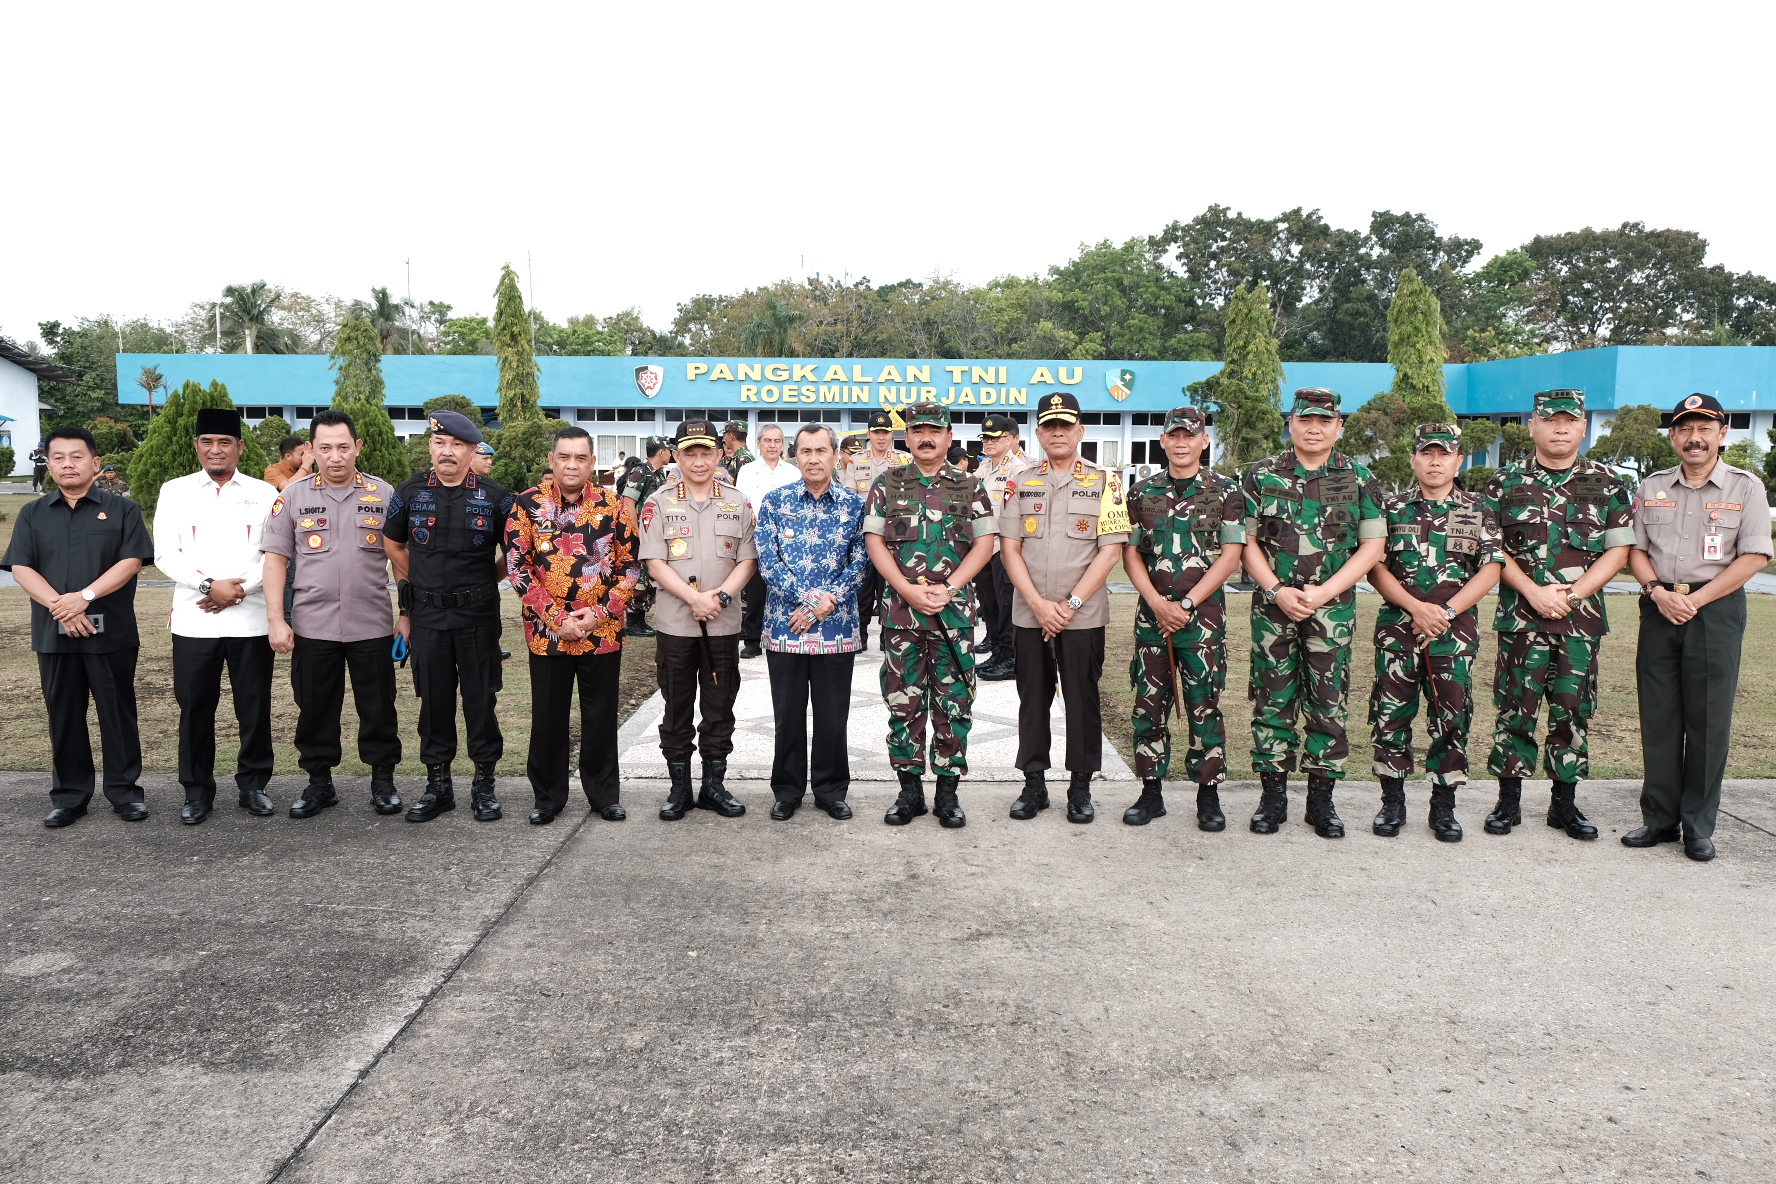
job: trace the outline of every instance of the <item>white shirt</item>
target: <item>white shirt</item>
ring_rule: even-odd
[[[764,495],[772,490],[799,482],[803,478],[797,466],[785,458],[780,458],[775,469],[762,459],[751,461],[741,467],[736,479],[736,484],[756,512]]]
[[[238,473],[221,486],[202,471],[166,481],[161,488],[154,523],[155,566],[176,584],[169,628],[176,635],[205,638],[260,636],[268,634],[263,578],[262,534],[277,490],[267,482]],[[244,579],[245,600],[216,614],[206,614],[196,606],[203,598],[197,587],[204,579]]]

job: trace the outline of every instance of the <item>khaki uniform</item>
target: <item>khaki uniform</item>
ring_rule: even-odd
[[[871,488],[878,477],[894,469],[911,463],[910,454],[891,449],[886,458],[875,458],[867,447],[838,476],[839,482],[868,500]],[[860,637],[865,648],[871,618],[877,615],[885,590],[884,580],[873,564],[869,564],[858,592],[858,602],[860,618]],[[884,628],[888,628],[884,614]]]
[[[1118,474],[1081,458],[1057,468],[1046,459],[1007,478],[999,510],[999,534],[1020,541],[1021,555],[1040,597],[1064,602],[1102,547],[1121,547],[1130,537],[1129,512]],[[1014,592],[1012,608],[1017,686],[1020,700],[1017,769],[1029,774],[1050,768],[1050,711],[1058,684],[1064,696],[1067,733],[1066,769],[1075,774],[1093,773],[1102,767],[1102,724],[1098,685],[1102,676],[1109,609],[1107,589],[1101,585],[1074,615],[1065,631],[1047,643],[1021,590]]]

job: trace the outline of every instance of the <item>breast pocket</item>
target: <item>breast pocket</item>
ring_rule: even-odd
[[[380,550],[382,545],[382,530],[385,520],[382,515],[360,513],[355,516],[355,542],[360,550]]]
[[[493,545],[495,520],[490,507],[472,505],[465,508],[465,527],[469,546],[475,548],[485,548]]]
[[[1046,519],[1045,515],[1031,511],[1029,507],[1024,507],[1024,512],[1018,516],[1016,537],[1031,539],[1041,538],[1045,536],[1046,528]]]
[[[1261,514],[1258,523],[1256,542],[1274,553],[1295,555],[1299,553],[1300,533],[1293,520],[1282,516]]]
[[[886,516],[885,539],[899,543],[919,540],[924,511],[922,504],[898,500],[889,507]]]
[[[672,561],[688,560],[696,556],[692,528],[688,522],[675,522],[669,517],[663,529],[668,559]]]
[[[120,521],[108,521],[90,523],[83,538],[88,557],[93,562],[107,568],[115,564],[121,549],[122,530]]]
[[[1390,527],[1386,546],[1389,554],[1418,551],[1421,540],[1421,527],[1414,524],[1397,524]]]
[[[1643,524],[1654,526],[1662,526],[1671,525],[1675,520],[1675,510],[1667,508],[1655,509],[1647,509],[1643,508],[1640,512],[1640,518]]]
[[[742,524],[738,515],[730,517],[718,517],[714,530],[718,558],[734,560],[738,554],[742,533]]]
[[[329,552],[333,549],[332,532],[328,523],[324,520],[320,520],[313,526],[306,528],[299,527],[296,536],[296,551],[301,554],[320,554]]]
[[[1069,514],[1067,530],[1068,537],[1077,539],[1086,538],[1096,539],[1097,535],[1097,515]]]

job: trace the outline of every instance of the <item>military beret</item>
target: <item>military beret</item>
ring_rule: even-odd
[[[1689,416],[1703,416],[1723,423],[1728,422],[1728,416],[1717,399],[1712,396],[1700,393],[1694,393],[1682,400],[1672,411],[1671,422],[1675,424],[1682,419]]]
[[[950,410],[947,406],[928,400],[923,400],[913,404],[911,408],[903,411],[902,418],[908,429],[918,425],[941,427],[950,427],[952,423]]]
[[[481,444],[484,438],[480,427],[461,413],[440,408],[430,414],[429,425],[432,432],[445,434],[472,445]]]
[[[988,413],[983,420],[979,433],[982,438],[994,438],[1007,435],[1018,435],[1020,431],[1019,423],[1007,415],[996,413]]]
[[[1311,416],[1319,416],[1331,418],[1342,418],[1340,392],[1326,388],[1310,388],[1299,388],[1295,393],[1291,413],[1294,417]]]
[[[1452,453],[1460,453],[1461,429],[1458,424],[1446,423],[1426,423],[1418,426],[1415,432],[1413,451],[1417,452],[1433,446],[1443,448]]]
[[[494,447],[488,441],[484,440],[477,444],[475,450],[477,454],[491,456],[496,455]]]
[[[1584,396],[1582,391],[1577,389],[1554,389],[1536,393],[1534,397],[1534,413],[1537,417],[1547,419],[1558,413],[1565,412],[1579,417],[1584,414]]]
[[[1054,392],[1040,398],[1038,406],[1037,421],[1038,427],[1053,423],[1076,424],[1081,422],[1081,411],[1078,399],[1069,392]]]
[[[1206,429],[1206,414],[1195,406],[1182,406],[1173,409],[1166,415],[1162,430],[1162,436],[1178,429],[1193,435],[1201,435]]]

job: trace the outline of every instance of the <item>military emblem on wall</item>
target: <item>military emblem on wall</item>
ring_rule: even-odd
[[[1133,392],[1136,376],[1131,370],[1112,368],[1105,371],[1105,383],[1109,394],[1119,402],[1127,399]]]
[[[664,368],[658,365],[643,365],[635,368],[635,381],[638,388],[644,396],[651,399],[661,391],[665,376]]]

